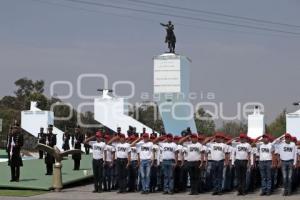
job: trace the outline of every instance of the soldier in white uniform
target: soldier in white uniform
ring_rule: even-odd
[[[94,191],[92,192],[98,192],[98,193],[102,192],[103,171],[103,166],[106,161],[106,145],[102,140],[102,136],[100,132],[97,132],[95,136],[91,137],[84,141],[84,144],[88,145],[92,148],[93,152],[93,162],[92,160],[94,179]],[[95,139],[97,140],[95,141],[91,141]]]
[[[283,179],[284,189],[283,196],[288,196],[291,194],[292,190],[292,183],[293,171],[296,167],[297,161],[297,149],[295,143],[291,142],[291,138],[292,138],[290,134],[286,133],[285,136],[285,141],[280,144],[276,153],[277,153],[279,162],[278,163],[278,167],[281,167]]]
[[[238,186],[237,191],[238,189],[238,195],[245,195],[246,193],[246,179],[245,179],[248,166],[250,165],[251,146],[248,142],[247,144],[247,135],[242,133],[239,138],[240,138],[240,143],[235,146],[234,149],[233,158],[232,163],[234,164],[236,173],[237,182]]]
[[[223,172],[223,168],[229,164],[229,159],[228,148],[226,144],[224,143],[224,139],[225,137],[223,133],[217,133],[215,136],[215,142],[207,144],[207,146],[211,149],[212,169],[213,184],[214,190],[212,194],[215,195],[221,195],[222,193]]]
[[[262,143],[257,145],[257,154],[259,158],[259,164],[261,179],[261,196],[267,195],[268,197],[271,193],[272,189],[272,179],[271,174],[272,168],[276,167],[275,166],[275,162],[274,153],[275,151],[274,146],[270,141],[270,137],[269,139],[268,135],[263,135],[262,139],[263,139]]]

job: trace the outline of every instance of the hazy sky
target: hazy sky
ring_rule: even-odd
[[[267,121],[273,120],[275,116],[285,108],[289,111],[295,111],[291,103],[300,99],[299,89],[300,81],[300,0],[253,0],[249,1],[233,0],[166,0],[148,1],[228,14],[296,25],[299,28],[277,25],[265,24],[199,13],[195,13],[133,3],[125,0],[83,0],[85,1],[109,4],[170,14],[180,15],[281,30],[298,33],[298,36],[294,35],[243,28],[169,16],[164,16],[98,6],[81,4],[63,0],[0,0],[0,65],[1,69],[0,88],[0,96],[12,94],[14,87],[14,81],[22,77],[27,77],[31,79],[42,79],[46,81],[46,94],[50,96],[49,89],[51,82],[63,80],[73,82],[74,95],[70,99],[64,100],[75,105],[84,101],[93,101],[80,99],[77,94],[77,77],[84,73],[99,73],[107,75],[110,88],[116,80],[126,80],[134,82],[136,87],[136,94],[132,102],[139,102],[141,92],[153,93],[153,56],[158,55],[167,50],[164,43],[165,31],[158,23],[170,20],[174,21],[177,40],[177,53],[188,56],[192,59],[191,78],[191,90],[199,94],[199,101],[208,101],[205,97],[208,91],[215,93],[215,103],[223,103],[225,116],[233,116],[237,111],[237,102],[257,101],[264,104]],[[85,80],[82,89],[84,94],[96,95],[96,88],[103,88],[103,82],[95,79]],[[56,93],[64,95],[64,87],[59,87]],[[119,94],[129,94],[125,90]]]

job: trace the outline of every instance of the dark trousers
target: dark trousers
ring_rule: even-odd
[[[235,166],[237,181],[238,186],[237,189],[240,194],[245,194],[246,192],[246,176],[248,161],[246,160],[236,160],[235,162]]]
[[[122,159],[118,158],[117,161],[118,180],[119,190],[119,192],[126,192],[127,180],[128,171],[126,167],[127,163],[128,163],[128,159]]]
[[[155,189],[157,185],[157,181],[158,167],[156,164],[157,161],[155,161],[155,165],[151,166],[150,175],[150,190],[151,192],[155,192]]]
[[[11,170],[11,180],[14,181],[18,181],[20,176],[20,166],[10,166]]]
[[[100,160],[93,159],[92,163],[93,167],[94,181],[94,187],[95,191],[101,192],[102,190],[103,173],[103,159],[98,159]]]
[[[198,194],[198,187],[200,178],[199,175],[200,170],[199,168],[200,162],[198,161],[190,161],[189,163],[188,161],[188,166],[190,178],[191,189],[191,193],[194,194]]]
[[[188,175],[188,162],[186,161],[182,161],[184,162],[181,168],[180,180],[181,186],[181,191],[184,191],[182,192],[186,191],[187,187]]]
[[[44,155],[44,152],[43,151],[39,151],[39,159],[43,159]]]
[[[113,167],[110,162],[106,162],[106,164],[104,166],[104,182],[103,180],[104,191],[110,191],[112,188],[112,181]]]
[[[220,160],[222,161],[212,161],[212,170],[211,168],[212,177],[214,192],[222,192],[223,173],[224,165],[224,160]]]
[[[74,159],[74,170],[79,170],[80,168],[80,159]]]
[[[138,168],[137,163],[137,161],[135,160],[130,162],[132,163],[131,164],[128,171],[129,175],[128,173],[128,183],[129,191],[132,192],[136,191],[137,187],[137,177],[138,171],[137,166]]]
[[[174,176],[174,192],[178,192],[182,191],[181,174],[181,162],[183,161],[178,161],[178,165],[176,167],[175,165]]]
[[[53,173],[53,164],[51,163],[47,163],[46,166],[46,175],[52,175]]]

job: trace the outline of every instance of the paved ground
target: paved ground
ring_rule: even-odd
[[[21,199],[24,200],[28,199],[33,200],[77,200],[90,200],[88,199],[95,200],[93,199],[102,200],[139,200],[143,199],[148,200],[197,200],[201,199],[210,200],[236,200],[245,199],[254,200],[259,199],[279,200],[283,199],[298,200],[300,199],[300,193],[296,194],[292,196],[283,198],[281,194],[281,190],[278,190],[276,193],[269,197],[259,197],[259,191],[256,192],[243,197],[238,196],[234,193],[229,193],[222,196],[213,196],[209,193],[203,194],[196,196],[191,196],[187,194],[164,195],[160,193],[151,194],[147,195],[142,195],[139,193],[117,194],[116,192],[104,193],[96,194],[92,193],[93,185],[88,185],[67,189],[62,192],[58,193],[52,192],[45,194],[27,198],[23,197],[1,197],[1,200],[17,200]]]

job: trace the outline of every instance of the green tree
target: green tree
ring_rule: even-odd
[[[241,133],[246,133],[247,131],[247,124],[243,122],[227,121],[229,122],[223,122],[223,124],[221,128],[217,130],[223,132],[227,134],[235,137],[239,135]]]
[[[277,117],[277,118],[266,127],[266,132],[276,137],[278,137],[282,135],[286,132],[286,109],[284,109]]]
[[[212,118],[210,114],[206,112],[203,108],[199,108],[201,109],[198,109],[197,113],[195,113],[195,120],[196,126],[198,133],[201,133],[207,135],[212,135],[215,131],[215,124],[213,120],[210,118]]]

